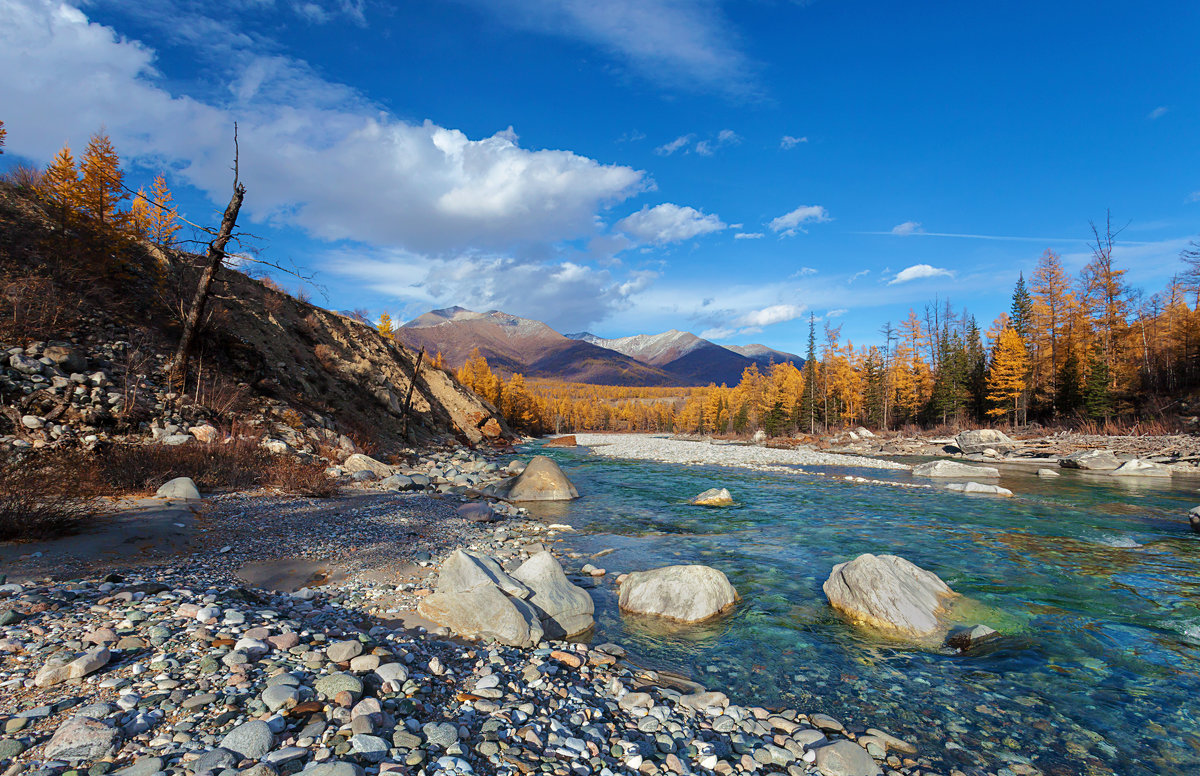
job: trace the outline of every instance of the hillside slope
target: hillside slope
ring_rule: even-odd
[[[37,445],[95,435],[100,438],[161,436],[163,431],[207,422],[222,428],[251,427],[298,450],[314,452],[326,447],[392,452],[409,445],[459,441],[473,444],[512,435],[496,411],[441,370],[424,365],[413,386],[410,422],[406,431],[402,407],[414,374],[415,352],[387,341],[371,326],[302,301],[236,270],[220,270],[181,407],[167,388],[164,368],[178,338],[179,313],[195,287],[197,257],[183,252],[164,252],[122,236],[97,236],[76,223],[63,228],[30,196],[8,187],[0,190],[0,346],[6,351],[0,384],[0,430],[8,444]],[[45,419],[44,426],[29,428],[21,421],[25,414]]]

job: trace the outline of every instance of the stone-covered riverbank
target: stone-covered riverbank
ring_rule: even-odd
[[[620,646],[547,642],[528,650],[463,643],[413,627],[408,615],[428,589],[438,562],[457,546],[515,563],[552,544],[556,532],[543,523],[518,517],[489,525],[461,516],[458,498],[383,494],[328,501],[220,496],[197,516],[197,538],[183,555],[132,557],[120,567],[58,566],[47,556],[18,559],[3,571],[26,581],[0,586],[0,726],[0,767],[7,776],[121,772],[130,776],[244,772],[259,776],[305,772],[318,776],[376,773],[720,774],[743,773],[935,773],[912,746],[882,730],[846,729],[836,719],[796,710],[733,705],[725,695],[624,663]],[[284,589],[306,582],[322,584],[288,593],[255,589],[240,581],[238,570],[268,566],[278,559],[309,561]]]

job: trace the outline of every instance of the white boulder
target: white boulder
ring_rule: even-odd
[[[987,478],[996,478],[1000,476],[999,470],[993,467],[979,466],[944,460],[939,460],[921,464],[913,468],[913,476],[933,478],[970,478],[974,477]]]
[[[934,635],[947,629],[940,619],[946,602],[959,596],[937,576],[896,555],[874,555],[868,553],[834,567],[823,587],[830,604],[857,624],[869,626],[901,637],[918,639]]]
[[[724,573],[716,569],[701,565],[675,565],[642,572],[631,572],[621,584],[618,603],[621,610],[636,614],[649,615],[686,623],[700,622],[711,618],[733,607],[740,597]]]

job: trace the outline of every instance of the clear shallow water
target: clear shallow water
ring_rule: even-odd
[[[1095,475],[1068,473],[1055,480],[1039,480],[1032,471],[1002,478],[1017,499],[971,497],[940,491],[848,483],[830,475],[766,473],[712,466],[682,466],[602,458],[579,449],[545,451],[560,463],[585,497],[573,503],[541,506],[534,513],[580,530],[565,537],[564,548],[611,572],[595,589],[598,639],[623,643],[642,664],[683,670],[709,687],[723,689],[739,701],[830,713],[849,724],[878,726],[915,741],[939,771],[1022,772],[1030,764],[1047,774],[1200,774],[1200,537],[1189,532],[1185,511],[1200,502],[1200,481],[1177,478],[1170,485],[1118,482]],[[963,656],[913,649],[869,637],[845,624],[830,610],[820,588],[832,566],[865,552],[897,554],[940,575],[951,587],[983,604],[980,618],[1010,636],[984,654]],[[623,618],[616,609],[615,573],[691,561],[723,569],[745,600],[732,614],[703,627],[678,628]],[[739,505],[717,510],[687,505],[688,498],[714,485],[729,487]],[[907,481],[908,473],[810,467],[811,471]],[[615,551],[596,560],[589,556],[609,548]]]

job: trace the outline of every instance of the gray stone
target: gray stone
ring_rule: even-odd
[[[58,728],[45,747],[44,754],[47,759],[58,759],[70,761],[94,761],[115,754],[122,742],[122,734],[119,729],[110,727],[103,722],[84,717],[75,717],[65,722]]]
[[[22,355],[16,354],[9,357],[9,365],[14,369],[23,374],[30,375],[40,375],[45,367],[41,362],[36,359]]]
[[[831,605],[849,617],[854,623],[874,627],[905,638],[928,637],[945,629],[939,618],[944,602],[958,596],[938,576],[894,555],[863,554],[851,561],[836,565],[822,587]]]
[[[947,646],[964,651],[970,650],[982,643],[996,639],[1000,636],[995,630],[986,625],[978,624],[979,625],[959,627],[951,630],[946,640]]]
[[[728,490],[724,488],[713,488],[704,491],[693,498],[691,503],[695,505],[708,506],[731,506],[734,502],[732,496]]]
[[[378,666],[375,670],[375,674],[383,681],[390,681],[402,683],[408,679],[409,673],[406,667],[399,663],[389,663]]]
[[[342,464],[344,468],[352,473],[362,471],[369,471],[379,478],[386,478],[391,476],[395,472],[393,467],[364,454],[356,453],[349,456]]]
[[[1114,476],[1141,477],[1171,478],[1172,474],[1169,468],[1161,464],[1139,459],[1132,459],[1123,463],[1110,473]]]
[[[189,764],[190,769],[197,774],[209,771],[219,771],[235,767],[241,758],[230,750],[218,747],[205,752],[196,760]]]
[[[309,766],[301,772],[305,776],[364,776],[364,772],[362,768],[356,764],[342,761],[329,761]]]
[[[340,692],[345,691],[356,697],[362,696],[363,684],[359,678],[347,673],[334,673],[317,678],[313,685],[317,692],[328,698],[332,698]]]
[[[1037,476],[1043,478],[1055,478],[1061,476],[1057,471],[1047,468],[1039,468],[1036,473]]]
[[[471,502],[462,505],[457,510],[459,517],[472,522],[493,522],[498,519],[496,513],[488,504],[480,502]]]
[[[188,477],[179,477],[166,482],[157,490],[156,495],[160,498],[179,500],[200,500],[201,496],[193,480]]]
[[[396,474],[383,479],[379,484],[384,489],[400,491],[412,488],[414,484],[412,479],[406,475]]]
[[[115,772],[120,776],[150,776],[164,769],[164,762],[162,758],[151,756],[144,756],[138,758],[134,763]]]
[[[274,743],[274,735],[266,722],[259,720],[252,720],[236,727],[224,736],[220,743],[220,747],[235,753],[245,759],[259,760],[270,751]]]
[[[422,732],[430,745],[447,748],[458,741],[458,732],[456,727],[452,724],[447,722],[441,723],[435,723],[431,722],[423,725]]]
[[[953,461],[939,460],[919,465],[913,468],[912,474],[918,477],[941,478],[996,478],[1000,476],[998,469],[991,467],[971,465]]]
[[[533,593],[526,585],[507,574],[496,560],[488,556],[470,552],[459,549],[452,553],[443,564],[439,574],[436,589],[438,593],[451,594],[470,591],[486,585],[495,586],[508,595],[526,600]]]
[[[733,607],[740,597],[723,572],[703,565],[676,565],[640,572],[631,572],[620,585],[619,606],[622,611],[638,614],[655,616],[684,623],[693,623],[709,619]]]
[[[177,446],[187,444],[193,442],[195,438],[189,434],[171,434],[161,437],[158,441],[162,444],[172,446]]]
[[[590,595],[582,588],[573,584],[568,580],[559,563],[550,552],[543,551],[533,555],[511,574],[513,578],[525,584],[533,593],[526,601],[537,613],[546,637],[554,639],[568,638],[585,632],[593,627],[594,604]]]
[[[578,491],[554,461],[543,456],[535,456],[524,469],[507,487],[507,497],[513,501],[552,501],[571,500],[579,497]]]
[[[386,758],[390,747],[387,741],[377,736],[366,734],[356,734],[349,739],[352,747],[352,752],[368,762],[379,762]]]
[[[268,709],[273,712],[298,702],[300,698],[300,692],[294,687],[280,684],[268,687],[261,693],[261,699]]]
[[[842,739],[814,748],[816,766],[823,776],[878,776],[883,773],[881,768],[864,748],[849,740]]]
[[[363,643],[357,640],[348,640],[336,642],[327,647],[326,654],[329,660],[336,663],[348,662],[353,658],[363,653]]]
[[[421,600],[418,606],[418,614],[448,628],[460,636],[490,640],[513,646],[526,647],[534,645],[542,640],[544,633],[538,613],[524,600],[506,595],[494,584],[482,584],[471,590],[448,593],[439,590]]]
[[[1096,471],[1112,471],[1121,466],[1121,462],[1111,450],[1087,450],[1077,452],[1060,459],[1060,467]]]
[[[21,419],[21,425],[27,429],[34,430],[44,428],[45,422],[40,417],[33,415],[24,415]]]
[[[982,453],[986,450],[991,449],[1001,453],[1010,452],[1019,445],[1001,431],[990,429],[982,429],[959,433],[955,439],[955,445],[965,454],[971,454]]]
[[[969,494],[995,496],[1004,497],[1013,497],[1012,491],[994,484],[985,484],[974,482],[969,482],[965,483],[955,483],[945,486],[947,490]]]

